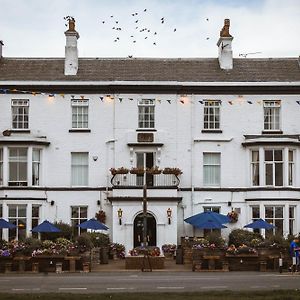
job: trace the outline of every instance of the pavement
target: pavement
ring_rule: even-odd
[[[109,260],[109,264],[92,264],[92,272],[120,272],[125,271],[123,272],[130,271],[135,271],[133,270],[129,270],[125,269],[125,259],[119,259],[115,260]],[[181,272],[192,271],[192,265],[190,264],[176,264],[176,260],[174,259],[165,259],[165,268],[163,269],[156,269],[152,271],[159,272]]]

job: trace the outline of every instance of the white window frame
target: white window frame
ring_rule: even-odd
[[[260,184],[260,156],[259,149],[252,149],[250,150],[251,162],[251,185],[254,186],[259,186]],[[258,153],[258,160],[255,161],[253,158],[254,151]],[[255,174],[258,170],[258,182],[255,182]]]
[[[220,186],[221,184],[221,153],[219,152],[203,152],[203,185],[206,186]],[[211,167],[215,169],[218,169],[218,182],[209,182],[208,178],[205,177],[206,172],[205,171],[206,168],[208,168]],[[206,155],[210,155],[219,156],[219,163],[214,164],[212,163],[205,163],[205,157]]]
[[[278,230],[278,228],[276,225],[276,221],[280,220],[282,223],[282,234],[283,236],[284,228],[285,214],[285,210],[283,205],[264,205],[265,215],[265,220],[270,223],[274,225],[275,227],[274,229],[266,230],[266,234],[268,232],[273,232],[271,233],[276,234]],[[273,217],[271,218],[267,217],[266,210],[267,207],[272,208],[273,212]],[[276,214],[276,208],[281,208],[282,210],[282,217],[277,217]]]
[[[8,184],[10,186],[28,186],[28,148],[26,147],[9,147],[9,159],[8,163],[9,167]],[[10,163],[17,163],[17,172],[16,176],[18,180],[14,181],[15,180],[11,180],[10,165]],[[26,163],[26,180],[20,180],[20,163]],[[22,158],[19,154],[19,150],[26,150],[26,156],[25,159],[23,155]],[[18,150],[18,154],[16,157],[12,157],[11,154],[11,150]]]
[[[71,185],[74,186],[88,186],[89,178],[89,152],[71,152]],[[77,162],[74,161],[76,155],[84,155],[82,154],[86,155],[86,164]],[[79,178],[81,175],[81,179]]]
[[[19,130],[27,130],[29,127],[29,100],[27,99],[12,99],[11,103],[12,111],[12,129]]]
[[[264,130],[267,131],[279,131],[281,127],[281,115],[280,117],[281,111],[281,101],[279,100],[265,100],[263,101],[264,109]]]
[[[292,149],[288,149],[288,186],[292,186],[294,185],[295,177],[295,151]],[[290,155],[291,154],[293,155]]]
[[[77,205],[79,206],[73,205],[75,206],[71,206],[71,223],[72,227],[76,230],[78,230],[78,235],[79,235],[84,232],[86,232],[86,229],[83,229],[76,225],[82,224],[81,223],[88,220],[88,206],[82,205]],[[73,208],[78,209],[78,216],[77,218],[72,216],[72,210],[75,209]],[[86,209],[86,217],[81,217],[81,210],[82,208]]]
[[[295,218],[296,212],[296,205],[289,205],[289,234],[292,235],[296,234],[296,222]]]
[[[204,120],[203,127],[204,125],[204,130],[220,130],[220,112],[221,102],[218,100],[204,100]]]
[[[138,128],[143,129],[154,129],[155,127],[155,99],[142,99],[138,101]]]
[[[40,222],[41,206],[41,205],[32,204],[31,211],[31,227],[33,228],[39,224]],[[38,216],[34,216],[33,213],[33,209],[34,209],[37,208],[38,210]],[[32,236],[36,238],[38,238],[38,233],[36,233],[32,232]]]
[[[33,148],[32,151],[32,186],[39,186],[41,183],[41,156],[42,150],[38,148]],[[34,153],[37,152],[39,153],[38,158],[39,159],[36,159]],[[36,173],[37,170],[37,175]]]
[[[19,236],[20,224],[25,224],[25,229],[24,227],[25,233],[25,238],[27,235],[26,231],[27,227],[27,205],[25,204],[8,204],[8,221],[16,225],[16,228],[12,229],[9,229],[9,238],[11,234],[11,231],[16,231],[16,240],[19,240]],[[9,215],[10,209],[10,207],[16,209],[16,216],[11,216]],[[19,216],[19,208],[25,209],[25,217],[23,216]],[[20,220],[24,220],[25,219],[24,223],[20,223]]]
[[[4,176],[3,171],[3,148],[0,148],[0,186],[4,185],[3,184],[3,179],[4,181],[3,174]]]
[[[73,99],[71,100],[72,114],[72,129],[88,129],[89,109],[89,100],[87,99]]]
[[[284,153],[284,149],[280,148],[276,149],[276,148],[271,149],[265,148],[264,151],[264,175],[265,185],[268,186],[284,186],[285,178],[284,170],[285,162]],[[282,184],[280,185],[276,184],[276,166],[277,164],[281,164],[282,166]],[[272,184],[267,184],[266,175],[267,177],[267,165],[271,165],[272,167]],[[273,153],[272,155],[274,160],[266,161],[266,151],[272,151]],[[281,151],[282,160],[280,161],[275,160],[275,151]]]

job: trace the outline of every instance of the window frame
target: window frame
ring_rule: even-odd
[[[203,126],[204,130],[212,130],[212,131],[221,129],[221,101],[219,100],[204,100],[203,122]]]
[[[208,186],[217,187],[221,186],[221,152],[203,152],[203,186]],[[219,182],[215,183],[208,182],[208,179],[204,179],[206,178],[205,175],[206,174],[205,169],[208,167],[218,167],[218,181]],[[215,164],[206,164],[205,161],[205,156],[207,155],[218,155],[219,159],[219,163]]]
[[[272,132],[273,131],[280,131],[281,129],[281,101],[279,100],[264,100],[263,103],[263,125],[264,131]],[[277,123],[277,119],[278,117],[278,121]]]
[[[32,183],[31,181],[32,186],[40,186],[41,184],[41,161],[42,149],[38,148],[33,148],[32,151],[32,162],[31,160],[32,168],[32,175],[31,173],[32,179]],[[37,151],[39,152],[39,159],[37,160],[34,159],[34,152]],[[38,171],[38,175],[36,179],[35,176],[35,166],[37,166]]]
[[[142,99],[138,100],[138,129],[155,129],[155,99],[148,98],[146,99]]]
[[[283,235],[284,229],[285,212],[284,205],[278,205],[266,204],[264,205],[265,215],[265,220],[269,223],[275,225],[275,228],[271,229],[266,229],[265,234],[266,232],[266,236],[274,234],[278,234]],[[282,217],[276,217],[276,208],[281,208],[282,210]],[[272,218],[267,217],[266,209],[268,208],[272,208]],[[279,227],[276,225],[276,221],[281,221],[282,223],[282,232],[277,232],[279,231]]]
[[[13,224],[16,225],[16,228],[8,229],[9,230],[8,233],[9,240],[11,240],[11,238],[10,238],[12,234],[15,230],[15,235],[13,235],[13,239],[19,240],[21,238],[26,238],[27,234],[27,217],[28,219],[27,212],[27,204],[8,204],[8,221]],[[14,216],[10,216],[10,210],[11,208],[15,208],[16,210],[16,215]],[[25,212],[25,218],[24,216],[20,216],[20,212],[19,208],[24,210]],[[20,230],[26,230],[23,232],[25,232],[24,236],[20,236]],[[22,225],[26,226],[22,229],[20,229],[20,224],[24,224]],[[20,223],[20,220],[26,220],[22,223]]]
[[[0,148],[0,186],[3,186],[4,185],[3,168],[4,164],[3,155],[3,148]]]
[[[285,164],[286,160],[284,156],[284,149],[282,148],[264,148],[264,174],[265,186],[274,186],[272,187],[279,186],[284,186],[285,184],[285,176],[284,172]],[[276,178],[276,174],[278,174],[276,167],[279,164],[281,164],[282,182],[282,184],[276,184],[276,180],[278,180],[278,178]],[[272,182],[271,184],[267,184],[267,165],[271,165],[272,167]],[[272,160],[266,160],[266,151],[272,151]],[[281,155],[282,159],[280,160],[276,160],[275,156],[275,151],[281,151]]]
[[[28,149],[30,148],[26,147],[9,147],[8,150],[8,171],[9,169],[8,176],[8,186],[28,186]],[[11,155],[11,150],[26,150],[26,155],[27,156],[23,156],[23,160],[20,160],[20,155],[17,155],[18,159],[19,160],[12,160]],[[11,180],[11,163],[17,163],[17,172],[16,176],[18,180],[15,181]],[[26,169],[25,176],[26,180],[20,180],[20,165],[21,163],[25,163],[25,171]],[[24,158],[26,157],[26,161]]]
[[[78,237],[81,233],[88,231],[85,229],[83,229],[78,226],[76,226],[88,220],[88,206],[86,205],[73,205],[70,207],[71,213],[71,218],[70,218],[72,229],[73,227],[73,233],[75,237],[75,233]],[[86,209],[86,217],[81,217],[81,209],[84,208]],[[77,213],[78,217],[73,217],[72,213],[74,208],[78,209]]]
[[[89,127],[89,99],[72,99],[71,102],[71,115],[72,119],[71,121],[72,129],[78,130],[83,129],[88,129]]]
[[[88,186],[89,184],[89,152],[71,152],[71,186]],[[86,160],[87,164],[74,164],[73,158],[74,160],[74,155],[78,155],[79,154],[85,154],[86,156]],[[82,179],[80,183],[77,177],[77,181],[74,181],[75,171],[76,167],[81,168],[81,173]],[[84,175],[84,166],[86,169],[86,178],[82,175]]]
[[[29,99],[12,99],[11,102],[11,112],[12,120],[11,124],[13,130],[20,130],[20,131],[29,129]]]

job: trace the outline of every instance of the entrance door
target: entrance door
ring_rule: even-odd
[[[148,168],[152,168],[154,165],[154,153],[152,152],[137,152],[136,155],[137,168],[147,169]],[[147,174],[147,173],[143,175],[137,175],[137,185],[142,186],[145,184],[148,186],[153,186],[153,175],[151,174]]]
[[[138,215],[137,215],[134,221],[134,247],[136,247],[140,246],[143,241],[143,232],[144,228],[143,223],[143,213],[142,213]],[[149,213],[147,213],[147,238],[148,246],[156,246],[156,221],[153,215]]]

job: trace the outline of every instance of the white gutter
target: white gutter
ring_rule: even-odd
[[[132,86],[148,86],[152,85],[161,86],[167,85],[174,86],[300,86],[300,81],[292,82],[273,82],[275,81],[269,82],[191,82],[169,81],[0,81],[0,85],[29,85],[51,86],[55,85],[62,86],[74,86],[78,85],[89,86],[105,86],[109,85]]]

